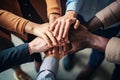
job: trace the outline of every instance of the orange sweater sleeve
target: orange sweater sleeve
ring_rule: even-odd
[[[61,16],[62,11],[61,13],[61,9],[60,0],[45,0],[46,2],[47,8],[47,12],[48,18],[50,14],[53,13],[60,14]]]
[[[24,28],[25,26],[29,21],[21,17],[17,16],[10,12],[4,10],[0,10],[0,25],[4,28],[8,30],[16,32],[22,34],[24,34]]]

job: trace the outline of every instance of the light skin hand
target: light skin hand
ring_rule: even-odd
[[[54,47],[54,49],[53,47],[49,53],[47,50],[45,57],[49,57],[50,56],[56,58],[58,60],[60,60],[64,55],[65,54],[62,47]]]
[[[72,24],[74,24],[74,29],[77,29],[79,27],[80,23],[76,18],[76,14],[75,11],[67,11],[65,15],[57,19],[50,27],[50,31],[53,31],[54,35],[55,36],[56,36],[59,41],[63,39],[67,42],[68,40],[68,32],[71,25]]]
[[[46,51],[51,48],[53,47],[48,46],[46,42],[41,38],[40,37],[36,37],[35,39],[28,43],[30,54],[37,52],[42,52]]]
[[[51,13],[49,16],[49,22],[50,26],[53,24],[56,19],[60,17],[60,14],[55,13]],[[48,53],[52,53],[53,50],[54,52],[54,49],[50,49],[49,51],[48,49]]]
[[[32,23],[34,22],[30,22],[26,25],[25,29],[26,33],[29,33],[37,36],[43,38],[43,41],[44,39],[46,43],[50,46],[57,45],[57,41],[53,35],[52,32],[51,33],[48,29],[49,27],[49,23],[40,24]]]

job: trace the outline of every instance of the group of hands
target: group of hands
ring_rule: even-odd
[[[39,36],[34,39],[34,40],[29,43],[30,51],[31,54],[35,52],[45,52],[46,55],[44,56],[50,56],[50,55],[57,58],[59,60],[61,58],[65,55],[70,53],[74,53],[78,51],[79,50],[89,47],[91,38],[91,34],[87,29],[85,26],[81,25],[79,20],[76,17],[76,16],[75,12],[71,11],[68,11],[64,16],[60,16],[56,14],[52,15],[50,15],[49,21],[50,19],[49,23],[39,24],[38,24],[31,22],[28,23],[25,28],[25,32],[36,35],[37,36]]]

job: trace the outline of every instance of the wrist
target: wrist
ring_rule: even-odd
[[[64,14],[67,15],[69,17],[77,18],[75,17],[77,16],[76,12],[71,10],[72,11],[68,11]]]
[[[96,29],[100,29],[102,27],[103,29],[103,25],[101,21],[95,16],[96,17],[94,17],[86,23],[86,25],[88,29],[88,30],[92,32],[98,30]]]
[[[49,15],[49,23],[53,23],[56,19],[60,17],[62,15],[55,13],[53,13]]]
[[[109,40],[108,38],[107,40],[107,38],[95,35],[93,35],[94,38],[93,39],[92,48],[94,48],[103,52],[105,52],[105,49]]]
[[[25,32],[28,33],[33,34],[33,31],[35,27],[34,25],[36,25],[36,23],[30,22],[28,22],[25,27]]]
[[[58,60],[59,62],[60,58],[54,54],[50,54],[46,53],[47,54],[43,57],[45,58],[49,57],[53,57],[57,60]],[[56,52],[56,54],[57,54],[57,53]]]

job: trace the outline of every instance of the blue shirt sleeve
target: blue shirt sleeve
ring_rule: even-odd
[[[66,11],[72,10],[76,11],[77,10],[77,6],[78,0],[67,0],[66,5]]]
[[[39,72],[36,80],[56,80],[56,76],[58,69],[59,64],[58,60],[53,57],[49,57],[45,58],[40,68],[40,71]]]

